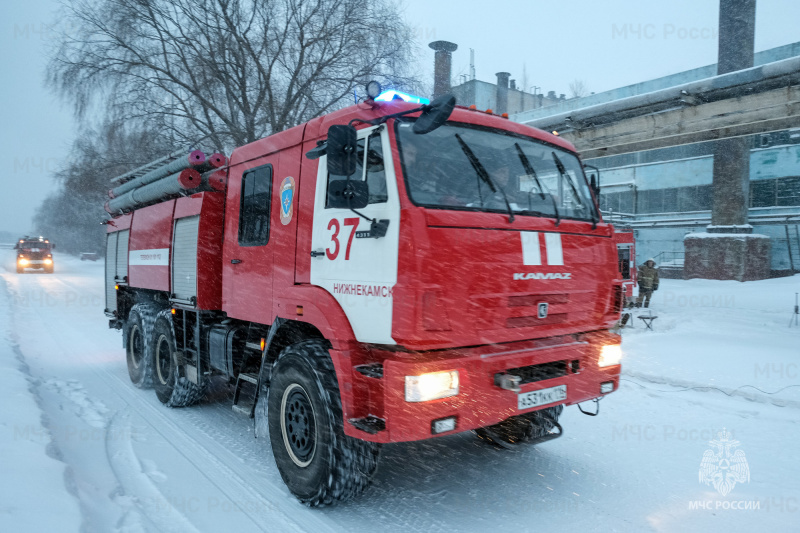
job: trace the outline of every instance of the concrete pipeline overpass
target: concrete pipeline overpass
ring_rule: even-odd
[[[793,57],[770,63],[609,102],[526,121],[520,116],[522,123],[557,133],[574,144],[585,160],[594,158],[775,131],[800,126],[800,57]]]

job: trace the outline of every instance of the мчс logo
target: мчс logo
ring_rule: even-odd
[[[733,450],[740,445],[739,441],[735,440],[729,432],[724,430],[718,434],[718,438],[709,442],[713,449],[706,450],[702,459],[699,472],[699,481],[707,485],[712,485],[723,496],[728,495],[737,483],[747,483],[750,479],[749,467],[743,450]]]

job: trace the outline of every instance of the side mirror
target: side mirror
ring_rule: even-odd
[[[369,189],[368,185],[365,181],[357,180],[336,180],[330,182],[328,186],[327,197],[327,207],[334,208],[357,209],[361,209],[367,206],[369,201]]]
[[[357,135],[355,127],[344,125],[334,125],[329,128],[326,153],[327,153],[327,167],[329,175],[350,176],[355,173],[357,162]]]
[[[56,245],[55,244],[51,244],[51,249],[55,249],[56,247]]]
[[[423,109],[421,116],[415,122],[413,128],[414,133],[419,134],[426,134],[436,129],[444,124],[450,116],[456,104],[456,98],[452,95],[446,94],[437,98]]]
[[[596,175],[592,174],[590,178],[590,186],[595,196],[598,200],[599,202],[600,189],[598,184],[597,183]]]

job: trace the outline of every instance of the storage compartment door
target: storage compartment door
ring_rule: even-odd
[[[171,274],[173,299],[190,302],[197,297],[197,247],[199,223],[199,216],[192,216],[175,220]]]
[[[116,263],[116,280],[119,282],[128,283],[129,244],[129,240],[130,230],[123,230],[116,233],[118,236]]]
[[[107,234],[106,264],[105,267],[106,303],[106,311],[113,312],[117,310],[117,302],[115,286],[117,255],[118,232]]]

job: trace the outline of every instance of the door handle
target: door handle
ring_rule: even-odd
[[[238,259],[232,259],[231,262],[233,264],[237,264],[242,263],[242,260]]]
[[[311,251],[310,254],[312,258],[320,257],[325,255],[325,252],[321,251]]]

